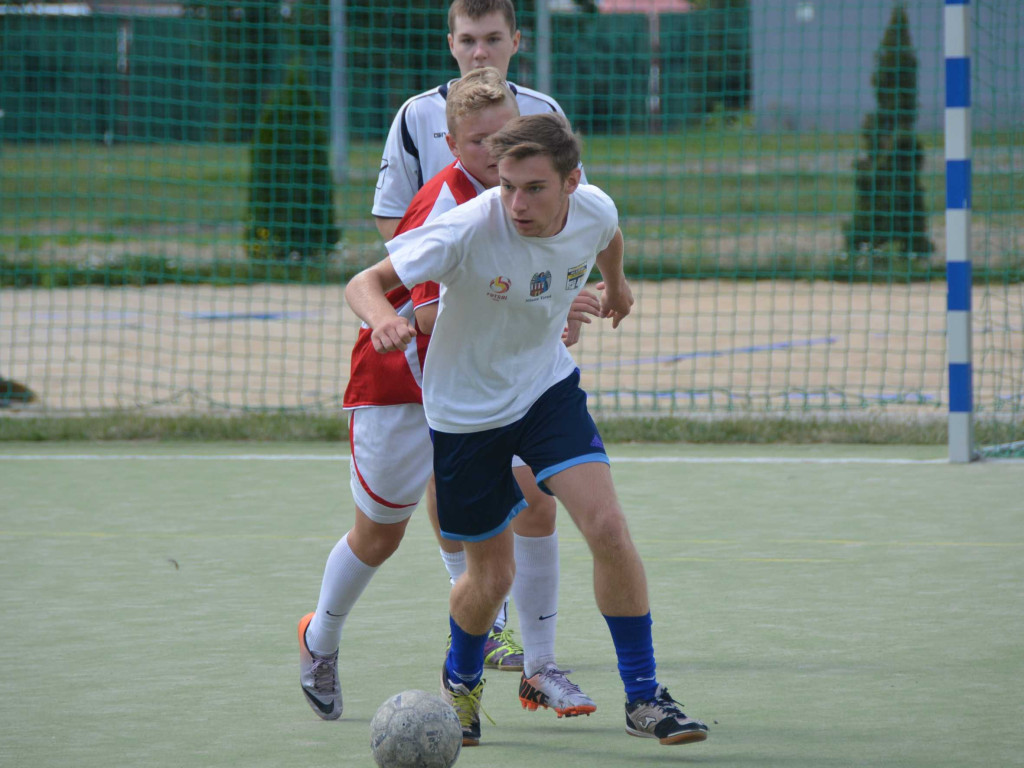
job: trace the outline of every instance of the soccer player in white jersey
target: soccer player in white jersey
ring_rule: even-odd
[[[372,211],[385,242],[394,236],[395,228],[419,188],[452,162],[447,140],[446,99],[451,83],[444,84],[408,99],[394,118],[386,141]],[[493,66],[506,78],[511,58],[518,52],[521,36],[511,0],[454,0],[448,9],[448,46],[463,76],[480,67]],[[516,532],[520,535],[517,562],[522,581],[532,580],[558,591],[558,544],[556,530],[556,503],[537,489],[529,469],[516,459],[516,474],[529,504],[529,512],[516,522]],[[523,669],[525,653],[506,624],[509,606],[506,600],[490,633],[486,657],[488,667],[516,671]],[[426,500],[427,511],[439,543],[442,558],[453,584],[466,567],[461,542],[443,540],[438,531],[433,486],[429,485]],[[510,83],[520,114],[563,113],[556,100],[542,93]],[[519,610],[521,630],[554,643],[556,619],[547,612],[533,614]]]
[[[441,283],[441,304],[423,374],[424,409],[434,442],[434,469],[440,524],[445,536],[464,541],[468,571],[453,587],[450,598],[451,648],[441,671],[441,691],[461,715],[464,742],[479,742],[484,642],[515,572],[510,523],[524,504],[508,463],[515,453],[529,463],[542,487],[561,499],[593,555],[595,599],[610,631],[624,688],[627,733],[674,745],[706,740],[707,725],[686,715],[657,678],[646,576],[616,495],[604,446],[588,410],[575,362],[560,340],[564,315],[595,265],[603,278],[599,316],[611,318],[613,329],[629,314],[634,301],[623,271],[623,241],[613,201],[597,187],[579,184],[579,141],[563,117],[548,114],[517,117],[485,141],[498,163],[500,186],[387,243],[390,256],[350,280],[345,296],[353,310],[372,330],[373,347],[381,353],[404,349],[416,339],[416,328],[393,309],[384,292],[400,285],[413,286],[432,279]]]
[[[356,524],[329,553],[316,610],[299,622],[300,680],[309,705],[322,719],[335,719],[341,715],[342,700],[337,668],[340,639],[345,620],[379,566],[398,548],[411,514],[422,497],[432,470],[432,445],[422,406],[421,371],[437,308],[438,284],[425,282],[410,291],[401,286],[387,294],[396,312],[416,323],[421,332],[414,347],[382,356],[374,351],[368,327],[362,328],[353,350],[350,379],[343,405],[350,410],[351,488],[356,505]],[[453,85],[448,105],[449,142],[456,159],[417,193],[397,231],[410,231],[497,184],[497,168],[482,141],[518,114],[514,97],[496,69],[490,67],[474,71]],[[597,707],[555,664],[553,619],[551,632],[530,635],[519,695],[524,707],[553,709],[560,717],[592,713]],[[516,598],[524,609],[542,616],[557,613],[557,589],[550,589],[551,572],[533,575],[543,583],[541,589],[529,579],[517,581]],[[588,292],[573,306],[593,312],[599,307],[596,297]]]

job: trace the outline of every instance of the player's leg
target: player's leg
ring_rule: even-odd
[[[515,639],[510,629],[506,627],[510,597],[506,596],[499,611],[488,637],[485,649],[485,667],[508,671],[522,671],[524,652],[522,647]],[[445,538],[441,534],[437,517],[436,493],[432,475],[426,491],[425,500],[429,518],[440,546],[440,553],[449,575],[450,582],[453,586],[466,570],[466,559],[462,542]],[[448,641],[450,647],[451,637]]]
[[[534,675],[542,666],[555,661],[555,643],[558,602],[559,557],[557,532],[555,526],[557,507],[554,498],[537,487],[532,470],[517,456],[513,461],[513,473],[528,505],[513,521],[515,548],[516,574],[511,593],[517,609],[523,640],[523,668],[527,676]]]
[[[425,493],[424,500],[429,520],[439,545],[441,558],[449,575],[450,584],[454,584],[466,569],[466,563],[465,554],[461,542],[444,538],[440,532],[437,514],[436,494],[433,475],[431,475]]]
[[[467,570],[452,588],[450,599],[450,624],[452,640],[441,674],[441,692],[456,710],[462,724],[464,746],[479,744],[481,698],[483,690],[484,649],[495,617],[511,586],[515,571],[513,533],[509,523],[526,506],[511,470],[513,436],[507,428],[472,433],[456,434],[434,431],[434,470],[440,529],[444,537],[462,541],[466,552]]]
[[[343,627],[352,609],[381,564],[396,550],[404,534],[409,518],[421,497],[431,469],[431,449],[429,435],[420,405],[360,409],[350,417],[350,439],[352,454],[350,465],[350,485],[356,505],[355,525],[333,548],[326,562],[316,609],[299,622],[300,681],[308,702],[315,712],[324,719],[335,719],[341,715],[342,701],[337,669],[339,648]]]
[[[609,626],[617,656],[619,672],[626,690],[626,730],[631,735],[658,739],[663,744],[681,744],[702,741],[707,738],[708,728],[704,723],[688,716],[657,680],[646,579],[642,562],[629,534],[625,517],[617,501],[609,467],[603,463],[585,463],[569,467],[545,479],[545,483],[563,503],[587,542],[594,559],[594,586],[597,603]]]
[[[532,470],[517,456],[513,461],[513,473],[528,505],[514,520],[516,572],[511,594],[516,605],[523,641],[524,661],[518,696],[522,705],[526,709],[551,708],[559,717],[589,714],[596,710],[595,702],[567,678],[568,671],[557,667],[555,651],[559,581],[559,553],[556,520],[557,506],[554,497],[542,491],[537,485]]]
[[[548,390],[537,402],[528,415],[531,421],[524,434],[530,436],[519,452],[535,470],[539,485],[553,492],[563,504],[586,541],[594,559],[594,587],[596,600],[612,635],[620,673],[626,692],[627,731],[634,735],[659,738],[664,744],[703,740],[707,734],[707,726],[686,716],[657,681],[646,578],[642,562],[631,538],[624,513],[619,505],[603,443],[586,407],[586,397],[578,385],[579,377],[577,372]]]

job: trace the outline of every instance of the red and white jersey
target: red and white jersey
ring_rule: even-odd
[[[343,408],[350,409],[362,407],[422,403],[422,371],[430,336],[418,331],[415,341],[404,350],[380,354],[374,350],[371,339],[371,329],[363,323],[352,351],[350,377],[343,401]],[[396,236],[430,222],[438,216],[475,197],[485,189],[455,160],[424,185],[414,197],[396,230]],[[409,290],[403,286],[388,292],[387,298],[400,316],[415,323],[415,309],[439,301],[439,286],[435,283],[424,283]]]

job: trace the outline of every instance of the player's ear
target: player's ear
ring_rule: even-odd
[[[454,38],[452,34],[448,32],[447,36],[447,40],[449,47],[450,52],[453,57],[455,57],[454,46]]]
[[[564,189],[567,194],[572,194],[580,186],[581,172],[580,168],[574,168],[566,178]]]
[[[445,136],[446,141],[449,148],[451,152],[455,158],[459,158],[460,156],[456,141],[456,140],[451,132],[448,132]]]
[[[512,37],[512,41],[513,45],[511,55],[515,55],[518,51],[521,39],[521,31],[517,29]]]

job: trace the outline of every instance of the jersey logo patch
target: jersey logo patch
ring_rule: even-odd
[[[383,188],[387,170],[389,166],[389,162],[385,160],[382,164],[379,170],[378,178],[376,187],[378,190]]]
[[[576,290],[580,289],[588,271],[588,266],[587,262],[583,262],[568,269],[566,279],[566,290]]]
[[[545,271],[540,273],[536,273],[532,276],[530,286],[530,297],[536,297],[541,295],[549,290],[551,282],[551,271]]]
[[[511,286],[511,282],[509,278],[502,276],[496,276],[490,283],[487,295],[495,301],[502,301],[507,300],[507,293]]]

